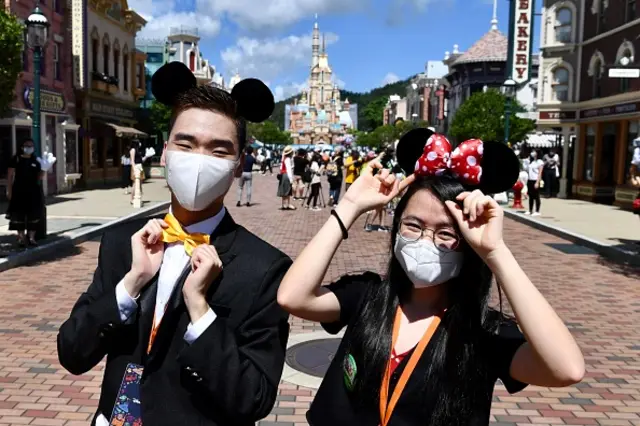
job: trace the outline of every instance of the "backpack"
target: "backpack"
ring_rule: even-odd
[[[310,165],[305,166],[305,170],[302,176],[302,181],[305,183],[311,183],[312,179],[312,173]]]

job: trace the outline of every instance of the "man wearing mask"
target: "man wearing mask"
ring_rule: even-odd
[[[171,130],[166,150],[167,182],[171,192],[171,211],[164,219],[130,222],[104,234],[93,282],[80,297],[58,334],[58,353],[61,364],[73,374],[83,374],[93,368],[106,356],[106,366],[94,425],[143,424],[147,426],[180,425],[251,425],[269,414],[274,404],[283,367],[288,330],[288,316],[276,303],[278,285],[292,262],[287,256],[235,223],[223,205],[223,200],[231,185],[246,139],[245,119],[258,123],[269,117],[273,109],[273,96],[264,83],[251,79],[238,83],[230,94],[210,86],[197,86],[192,73],[180,62],[171,62],[157,71],[151,80],[155,99],[173,108]]]

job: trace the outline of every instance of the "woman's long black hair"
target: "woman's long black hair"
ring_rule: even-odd
[[[488,267],[470,247],[464,243],[464,262],[460,275],[447,284],[449,306],[440,326],[443,330],[433,336],[434,351],[429,370],[423,382],[424,388],[418,397],[437,395],[432,404],[421,404],[425,412],[415,415],[425,419],[424,425],[456,425],[456,419],[468,418],[472,411],[482,384],[476,383],[473,378],[478,377],[475,347],[474,343],[482,329],[494,328],[486,322],[492,279],[492,275]],[[466,190],[460,182],[446,176],[434,178],[419,178],[411,184],[395,209],[391,234],[391,257],[386,278],[381,285],[371,286],[364,300],[361,314],[350,330],[351,335],[347,349],[358,361],[358,375],[355,382],[353,395],[357,403],[377,407],[382,378],[390,356],[393,323],[398,305],[410,299],[413,286],[393,253],[400,220],[409,201],[416,192],[429,189],[440,201],[455,200],[458,194]]]

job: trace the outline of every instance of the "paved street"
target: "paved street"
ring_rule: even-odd
[[[640,270],[625,269],[604,260],[590,251],[507,219],[506,224],[506,240],[527,272],[572,330],[583,350],[588,366],[587,378],[577,386],[554,390],[532,387],[510,397],[500,385],[496,391],[491,419],[503,425],[531,424],[612,425],[640,425]],[[95,408],[100,390],[101,366],[79,378],[62,370],[57,361],[55,338],[58,326],[67,316],[74,301],[90,282],[98,250],[98,242],[89,242],[70,253],[57,253],[55,262],[14,269],[0,274],[0,425],[88,425]],[[254,207],[235,208],[235,185],[227,202],[236,220],[272,244],[294,257],[328,217],[328,211],[314,212],[303,210],[292,212],[279,211],[275,176],[254,176]],[[329,276],[334,279],[344,273],[375,267],[384,269],[388,254],[388,233],[364,233],[361,221],[340,249],[329,271]],[[277,404],[270,416],[261,422],[261,426],[306,424],[304,414],[314,394],[313,388],[282,381]],[[318,327],[297,319],[292,319],[292,340],[313,334],[320,336]],[[293,383],[305,382],[305,378],[291,374]],[[317,381],[308,379],[309,387]]]

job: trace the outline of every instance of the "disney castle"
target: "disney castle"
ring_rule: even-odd
[[[350,104],[348,99],[341,100],[340,90],[333,80],[333,72],[330,66],[326,49],[325,37],[323,36],[321,45],[319,28],[316,16],[312,39],[312,62],[308,86],[293,103],[285,106],[285,130],[290,132],[294,144],[340,144],[349,140],[349,133],[357,128],[357,104]]]

